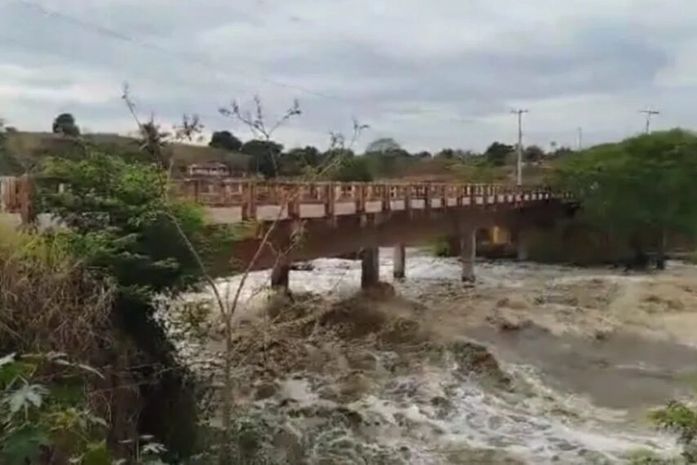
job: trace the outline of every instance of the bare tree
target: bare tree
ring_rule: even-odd
[[[222,400],[222,427],[219,460],[220,465],[228,465],[232,463],[233,450],[232,441],[232,411],[234,388],[232,372],[235,349],[233,340],[234,334],[232,318],[238,308],[243,289],[251,273],[266,247],[272,246],[270,240],[282,219],[283,213],[291,202],[295,202],[301,191],[299,187],[285,197],[277,216],[266,229],[254,254],[243,272],[240,282],[231,299],[227,292],[224,298],[218,286],[207,269],[201,256],[176,219],[170,212],[163,212],[171,221],[197,263],[203,278],[212,290],[223,324],[224,351]],[[254,113],[242,111],[234,100],[230,108],[219,110],[222,114],[233,117],[247,126],[261,140],[270,141],[275,131],[292,118],[301,114],[299,103],[295,101],[276,122],[270,125],[265,121],[261,100],[258,96],[254,98],[255,107]],[[122,96],[139,129],[143,142],[142,148],[148,153],[165,169],[171,171],[171,163],[164,163],[163,148],[170,136],[160,132],[152,117],[147,123],[141,123],[126,84]],[[351,148],[368,126],[354,119],[352,135],[347,146],[345,137],[339,133],[330,133],[330,149],[343,148]],[[182,126],[175,130],[175,137],[191,140],[192,135],[199,131],[202,126],[197,116],[189,117],[185,115],[182,122]],[[290,254],[302,237],[303,226],[302,222],[290,239],[289,243],[285,250],[273,250],[277,262]],[[306,180],[310,181],[318,179],[342,161],[341,156],[329,160]]]

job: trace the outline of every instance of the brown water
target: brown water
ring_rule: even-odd
[[[280,312],[281,322],[272,323],[265,309],[267,273],[254,273],[244,294],[249,299],[236,317],[243,343],[237,377],[246,381],[236,400],[241,408],[263,419],[272,457],[283,457],[279,463],[338,464],[400,464],[623,463],[628,452],[643,447],[665,454],[676,453],[672,439],[655,431],[646,421],[647,410],[673,398],[691,396],[697,356],[697,267],[675,264],[663,274],[626,274],[610,269],[584,269],[505,262],[477,264],[478,285],[466,288],[458,281],[459,265],[455,259],[438,259],[410,249],[406,282],[393,284],[399,297],[374,301],[347,301],[338,311],[332,306],[356,292],[360,277],[360,264],[345,260],[317,260],[313,270],[291,272],[291,290],[321,295]],[[220,343],[215,337],[218,324],[212,317],[208,339],[193,341],[176,321],[176,310],[165,315],[184,359],[204,374],[217,371]],[[381,259],[383,280],[390,281],[390,259]],[[473,341],[487,347],[481,350],[462,341]],[[291,448],[298,456],[295,461],[286,456]],[[234,290],[237,278],[224,282]],[[279,447],[278,434],[286,438]]]

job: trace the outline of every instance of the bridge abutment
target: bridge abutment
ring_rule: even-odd
[[[475,283],[475,272],[474,268],[476,255],[476,230],[468,230],[460,237],[460,256],[462,268],[461,271],[461,281],[468,283]]]
[[[360,253],[362,265],[361,284],[362,289],[367,289],[378,286],[379,280],[379,251],[378,247],[367,247],[362,249]]]
[[[393,277],[396,279],[405,279],[405,269],[406,261],[405,244],[399,244],[394,246],[393,257]]]

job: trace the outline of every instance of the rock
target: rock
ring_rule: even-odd
[[[273,397],[278,391],[278,385],[275,383],[263,383],[256,387],[254,395],[255,400],[264,400]]]
[[[460,341],[451,345],[450,349],[458,365],[458,370],[464,375],[469,375],[474,374],[480,377],[494,382],[495,386],[509,390],[512,386],[512,380],[500,367],[497,360],[489,351],[486,347],[469,341]]]

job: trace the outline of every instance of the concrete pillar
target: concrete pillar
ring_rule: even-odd
[[[460,241],[460,253],[462,268],[462,273],[461,278],[463,282],[473,283],[475,280],[475,274],[474,269],[476,254],[476,230],[468,230],[462,235]]]
[[[362,289],[367,289],[376,286],[379,282],[379,249],[376,247],[367,247],[361,250],[362,271],[361,280],[361,285]]]
[[[393,256],[393,275],[395,279],[405,279],[405,260],[406,262],[405,248],[404,244],[399,244],[394,247]]]
[[[283,259],[279,259],[273,268],[271,274],[271,287],[282,291],[287,292],[289,288],[289,279],[290,265],[287,261]]]
[[[527,261],[529,257],[528,248],[528,241],[526,240],[526,236],[523,231],[518,231],[515,238],[516,256],[518,261]]]

